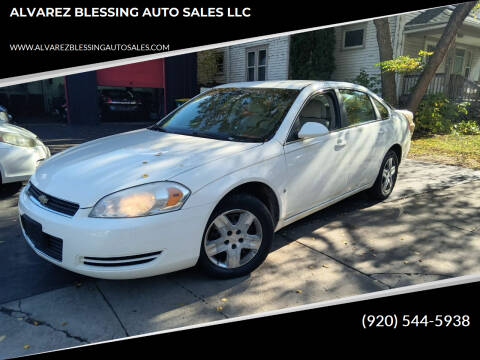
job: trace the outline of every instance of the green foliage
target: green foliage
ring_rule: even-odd
[[[290,79],[319,80],[329,80],[335,68],[334,50],[335,46],[335,33],[333,28],[296,34],[291,36],[289,61],[290,73]]]
[[[420,50],[417,57],[414,58],[406,55],[397,57],[396,59],[389,60],[375,64],[376,67],[380,67],[382,72],[392,72],[396,73],[405,74],[413,73],[422,71],[426,63],[426,57],[432,55],[434,52],[429,52],[422,50]]]
[[[453,134],[458,135],[480,135],[480,126],[474,121],[470,120],[470,121],[465,120],[455,124],[454,123],[452,130]]]
[[[378,94],[380,93],[381,87],[381,81],[379,76],[377,75],[371,75],[367,73],[365,69],[361,69],[359,75],[358,75],[353,79],[349,81],[352,82],[352,83],[363,86]]]
[[[217,70],[217,54],[215,50],[205,50],[207,51],[197,52],[197,81],[200,86],[206,86],[208,87],[215,84],[215,77]]]
[[[454,124],[463,119],[468,115],[468,109],[469,103],[455,103],[450,101],[442,94],[431,94],[425,96],[422,100],[415,115],[416,131],[420,134],[450,134],[454,129]]]
[[[478,16],[480,12],[480,1],[478,1],[475,5],[473,9],[472,10],[472,14],[476,17],[474,18],[478,18]]]

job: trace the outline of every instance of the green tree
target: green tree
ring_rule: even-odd
[[[334,50],[335,46],[335,33],[333,28],[325,29],[297,34],[291,36],[289,64],[290,70],[290,79],[326,80],[329,80],[335,68]]]

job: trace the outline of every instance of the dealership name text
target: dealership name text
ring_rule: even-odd
[[[158,17],[251,17],[251,9],[246,7],[244,8],[179,8],[144,8],[140,9],[135,7],[129,8],[107,7],[77,8],[65,8],[61,7],[55,8],[51,7],[41,8],[21,8],[13,7],[10,12],[10,17],[15,18],[40,18],[44,17],[55,18],[66,18],[70,17],[81,18],[121,17],[149,17],[153,18]]]

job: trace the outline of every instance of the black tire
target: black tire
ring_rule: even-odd
[[[238,277],[246,275],[250,273],[263,263],[271,248],[272,241],[274,236],[274,223],[271,215],[264,203],[254,196],[247,194],[235,194],[223,200],[215,209],[212,213],[208,221],[203,234],[199,260],[197,264],[200,269],[209,276],[225,279]],[[249,216],[249,213],[254,215],[255,218],[250,226],[246,225],[247,229],[244,233],[246,237],[249,236],[258,237],[258,227],[260,226],[260,244],[258,249],[243,249],[242,246],[246,246],[247,241],[242,238],[242,232],[236,234],[229,231],[230,235],[222,235],[222,233],[227,234],[226,229],[231,229],[230,225],[236,226],[240,226],[240,215]],[[222,248],[226,247],[230,251],[244,254],[243,258],[238,254],[239,258],[244,260],[251,258],[244,264],[239,264],[237,267],[229,268],[227,263],[229,254],[224,250],[213,256],[208,256],[206,250],[206,244],[212,244],[215,240],[218,244],[223,243]],[[233,221],[221,231],[217,227],[213,222],[222,215]],[[212,235],[218,234],[219,238],[211,240]],[[233,222],[238,215],[237,223]],[[251,232],[257,233],[250,236]]]
[[[394,188],[396,182],[398,171],[398,158],[395,152],[390,149],[385,156],[383,160],[376,180],[374,184],[368,191],[369,196],[377,200],[384,200],[388,198],[392,192]],[[383,172],[386,166],[390,159],[392,159],[392,165],[396,172],[391,176],[391,185],[387,190],[384,186],[385,181],[383,176]]]

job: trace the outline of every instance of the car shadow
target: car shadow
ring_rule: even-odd
[[[11,197],[15,195],[19,192],[23,185],[23,183],[21,182],[16,182],[14,183],[1,184],[0,187],[0,200],[4,200]]]

